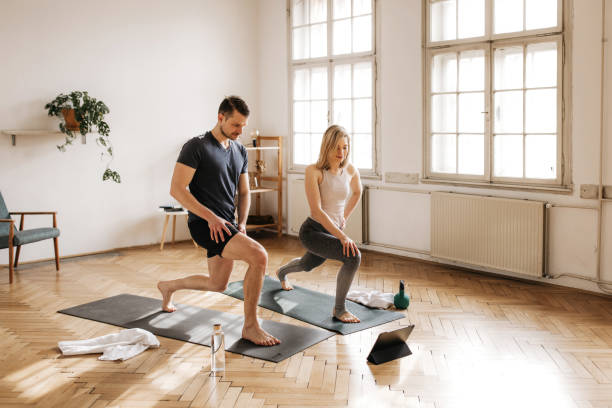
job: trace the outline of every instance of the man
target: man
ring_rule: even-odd
[[[250,205],[250,197],[247,167],[247,153],[245,147],[236,142],[247,122],[249,108],[240,97],[231,96],[223,99],[218,111],[218,121],[213,130],[190,140],[183,146],[174,169],[170,193],[181,205],[189,211],[188,226],[193,239],[201,246],[207,249],[209,275],[195,275],[170,281],[159,281],[158,286],[163,298],[162,309],[167,312],[173,312],[172,295],[176,290],[187,289],[222,292],[226,289],[235,259],[245,261],[249,266],[244,279],[244,291],[245,295],[244,310],[245,316],[242,337],[258,345],[271,346],[281,343],[278,339],[263,330],[257,320],[256,310],[267,266],[267,252],[261,245],[246,235],[246,221]],[[238,187],[238,222],[236,225],[234,199]]]

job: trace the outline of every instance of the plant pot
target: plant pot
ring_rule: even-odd
[[[80,128],[79,122],[76,120],[75,113],[74,109],[69,108],[65,108],[61,110],[65,121],[66,128],[71,131],[78,131]]]

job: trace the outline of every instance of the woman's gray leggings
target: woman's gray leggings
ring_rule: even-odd
[[[285,279],[286,275],[293,272],[305,271],[309,271],[316,267],[321,265],[326,259],[340,260],[343,264],[337,275],[337,280],[334,315],[339,316],[346,311],[345,304],[346,297],[355,275],[359,267],[361,259],[360,252],[353,256],[347,256],[343,255],[343,247],[341,241],[337,238],[329,233],[321,224],[309,217],[302,225],[300,229],[299,236],[301,242],[307,251],[301,258],[297,258],[280,268],[278,272],[278,276],[281,281]]]

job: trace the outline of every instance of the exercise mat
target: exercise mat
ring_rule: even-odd
[[[344,335],[356,332],[392,321],[406,317],[403,313],[369,308],[351,301],[347,301],[347,309],[360,319],[360,323],[344,323],[332,317],[335,300],[334,296],[329,295],[293,285],[294,289],[290,291],[283,290],[278,280],[266,276],[262,290],[259,306],[297,319],[319,327],[338,332]],[[243,281],[237,281],[229,284],[225,294],[240,299],[244,299],[243,286]]]
[[[262,328],[282,341],[281,344],[269,347],[257,345],[241,338],[244,316],[175,303],[177,310],[172,313],[161,312],[161,300],[128,294],[122,294],[58,311],[57,312],[126,328],[141,328],[160,336],[208,346],[209,347],[214,323],[221,323],[225,336],[226,351],[274,362],[279,362],[297,353],[334,335],[334,333],[324,330],[265,320],[260,321]]]

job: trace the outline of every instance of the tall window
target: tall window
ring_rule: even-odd
[[[426,122],[425,177],[432,179],[542,185],[559,185],[564,183],[563,120],[563,60],[564,34],[562,20],[563,0],[425,0],[427,15],[426,68]]]
[[[293,153],[292,162],[295,167],[311,164],[317,160],[323,133],[330,124],[343,125],[351,136],[351,163],[366,172],[374,170],[375,143],[375,91],[374,0],[292,0],[290,12],[291,42],[292,114]]]

